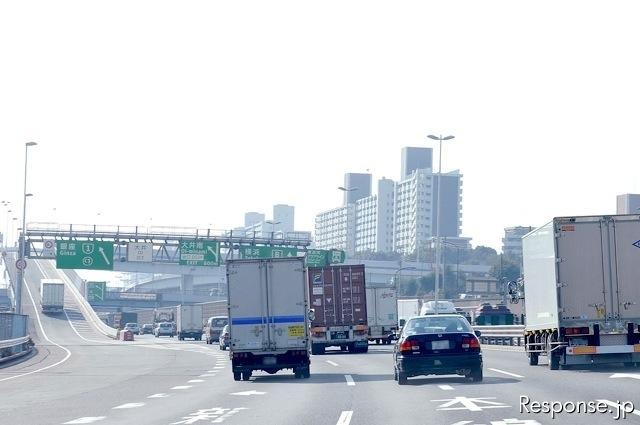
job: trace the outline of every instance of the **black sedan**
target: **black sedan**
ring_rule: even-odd
[[[483,365],[480,344],[478,338],[479,332],[475,333],[467,320],[462,316],[455,314],[439,314],[411,318],[407,321],[397,342],[394,349],[394,378],[401,385],[406,384],[408,377],[423,375],[438,375],[455,374],[462,375],[476,382],[483,381]]]

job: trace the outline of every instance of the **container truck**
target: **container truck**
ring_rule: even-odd
[[[368,352],[368,332],[367,309],[365,286],[365,265],[336,265],[324,267],[308,267],[308,276],[310,307],[312,312],[311,323],[311,342],[312,354],[324,354],[326,347],[337,346],[343,351],[348,350],[352,352]]]
[[[177,309],[177,334],[179,340],[183,340],[186,338],[192,338],[195,340],[201,340],[202,338],[203,324],[202,305],[196,304],[189,305],[179,305]]]
[[[64,282],[60,279],[41,279],[40,293],[41,297],[41,311],[44,313],[58,313],[63,312],[64,304]]]
[[[640,360],[640,247],[640,220],[637,215],[560,217],[524,236],[523,245],[525,325],[525,349],[530,365],[537,365],[539,356],[546,356],[551,370],[569,366],[605,363],[623,363],[627,366],[637,365]]]
[[[308,322],[309,314],[306,279],[303,257],[250,260],[227,260],[228,311],[230,335],[230,352],[234,380],[249,380],[254,370],[262,370],[272,375],[281,369],[292,369],[297,379],[310,377],[310,367]]]
[[[366,300],[368,332],[368,341],[374,341],[378,344],[390,344],[396,336],[398,329],[398,307],[396,293],[396,289],[392,287],[372,287],[366,287]]]

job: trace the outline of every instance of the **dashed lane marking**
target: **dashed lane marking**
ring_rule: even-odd
[[[355,383],[352,377],[353,376],[346,374],[348,375],[344,375],[348,386],[355,386]]]
[[[175,386],[170,389],[174,390],[182,390],[192,388],[192,386],[188,385],[184,385],[180,386]]]
[[[498,369],[493,368],[489,368],[489,370],[499,373],[518,378],[524,378],[524,376],[513,373],[506,371]]]
[[[200,379],[193,379],[191,380],[190,380],[186,383],[198,383],[205,382],[204,380]]]
[[[353,411],[342,411],[340,416],[336,425],[349,425],[353,414]]]
[[[164,398],[169,397],[169,395],[165,393],[159,393],[146,397],[150,399],[153,398]]]
[[[106,418],[106,416],[101,416],[99,417],[83,417],[70,421],[64,423],[63,425],[89,424],[102,420]]]
[[[454,388],[452,386],[448,385],[438,385],[439,388],[446,391],[454,390]]]
[[[326,362],[331,365],[337,367],[338,365],[338,364],[330,360],[327,360]]]
[[[213,377],[217,375],[214,373],[208,373],[210,374],[204,374],[198,376],[200,377]]]
[[[111,408],[114,409],[129,409],[134,408],[141,407],[145,405],[145,403],[127,403]]]

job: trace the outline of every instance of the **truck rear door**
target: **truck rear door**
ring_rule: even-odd
[[[260,350],[268,348],[267,321],[267,305],[266,301],[267,293],[266,276],[264,262],[231,262],[227,264],[229,306],[231,345],[231,350]]]
[[[557,282],[560,286],[559,291],[559,306],[562,310],[561,316],[565,319],[585,319],[594,320],[603,319],[612,313],[608,252],[604,249],[607,231],[607,225],[602,220],[577,218],[578,219],[560,219],[555,222],[556,244]]]
[[[303,259],[288,259],[286,260],[271,260],[265,263],[267,268],[268,298],[269,348],[275,350],[298,348],[303,349],[307,347],[306,312],[307,311],[306,292],[307,286]]]
[[[640,220],[635,216],[626,216],[624,217],[615,217],[610,223],[612,238],[612,256],[613,260],[612,271],[614,278],[614,316],[623,319],[640,319],[640,286],[639,282],[640,272]]]

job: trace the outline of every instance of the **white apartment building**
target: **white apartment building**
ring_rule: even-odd
[[[355,254],[355,230],[356,204],[348,204],[348,205],[323,212],[317,215],[315,221],[315,228],[314,247],[318,249],[340,249],[346,251],[349,256]]]

